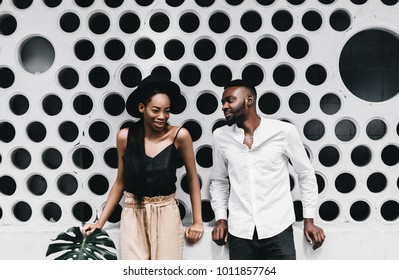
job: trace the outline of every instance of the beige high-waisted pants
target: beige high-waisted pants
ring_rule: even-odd
[[[125,191],[125,201],[121,216],[120,233],[120,243],[121,259],[151,260],[153,259],[164,260],[178,260],[182,259],[183,246],[184,242],[184,232],[177,203],[174,194],[167,196],[145,197],[140,205],[131,193]]]

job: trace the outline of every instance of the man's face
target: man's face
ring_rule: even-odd
[[[225,90],[223,94],[221,102],[222,102],[222,109],[224,113],[227,123],[230,126],[234,124],[243,122],[246,118],[246,102],[245,102],[247,94],[247,89],[243,87],[230,87]]]

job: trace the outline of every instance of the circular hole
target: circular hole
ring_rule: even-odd
[[[259,108],[260,109],[262,113],[269,115],[275,114],[280,108],[280,104],[281,104],[279,97],[276,94],[269,92],[264,94],[260,97],[258,104]]]
[[[314,31],[318,30],[321,27],[322,23],[322,18],[320,14],[318,12],[314,11],[309,11],[305,13],[302,18],[302,24],[306,30],[310,31]]]
[[[367,147],[363,145],[361,145],[354,148],[351,153],[351,159],[353,163],[357,166],[361,167],[365,166],[371,162],[372,156],[371,150]]]
[[[322,203],[319,208],[319,215],[322,220],[327,221],[332,221],[336,219],[339,215],[340,211],[339,207],[337,203],[333,201],[326,201]]]
[[[108,16],[106,14],[102,13],[96,13],[91,16],[90,16],[88,24],[89,25],[89,29],[94,33],[99,35],[103,34],[107,32],[110,26],[110,20]]]
[[[202,217],[204,222],[211,222],[215,217],[215,215],[211,206],[211,205],[210,201],[204,200],[203,199],[201,203]]]
[[[215,1],[216,0],[195,0],[195,2],[196,2],[198,6],[203,7],[208,7],[212,5]]]
[[[318,187],[318,193],[320,194],[325,189],[326,185],[325,179],[320,175],[318,174],[314,174],[316,175],[316,179]]]
[[[304,38],[300,37],[292,37],[294,38],[290,39],[287,45],[287,51],[288,53],[291,57],[296,59],[300,59],[304,57],[308,54],[309,50],[309,45],[307,41]]]
[[[12,70],[6,67],[0,67],[0,88],[6,89],[13,85],[13,84],[15,80],[15,76]]]
[[[167,67],[163,66],[156,66],[151,72],[151,74],[155,75],[159,77],[167,80],[171,80],[171,73],[169,69]]]
[[[387,126],[386,124],[383,120],[377,119],[373,119],[375,120],[372,120],[368,123],[366,128],[366,132],[369,138],[373,140],[378,140],[382,138],[386,135],[387,130]]]
[[[46,136],[47,132],[45,127],[42,123],[38,122],[33,122],[28,125],[26,130],[27,132],[28,137],[33,141],[38,143],[44,140]]]
[[[104,51],[107,58],[115,61],[121,59],[125,54],[125,48],[124,43],[117,39],[112,39],[105,44]]]
[[[76,140],[78,136],[79,132],[79,130],[76,124],[71,121],[64,121],[63,124],[62,122],[58,128],[58,130],[59,134],[62,139],[67,142],[72,142]]]
[[[246,43],[242,39],[236,38],[232,38],[234,39],[229,40],[226,45],[225,48],[226,55],[231,59],[234,60],[239,60],[243,58],[244,58],[247,53],[248,48]]]
[[[80,25],[80,21],[79,16],[72,12],[68,12],[64,14],[63,14],[60,19],[60,26],[62,30],[68,33],[70,33],[74,32],[78,29]]]
[[[30,7],[33,1],[34,0],[12,0],[12,2],[16,8],[22,9],[26,9]]]
[[[90,70],[88,77],[89,81],[91,85],[97,88],[102,88],[106,86],[109,83],[110,77],[108,70],[101,66],[97,66]]]
[[[326,146],[321,149],[319,153],[319,159],[320,163],[324,166],[329,167],[333,166],[339,162],[340,156],[339,152],[335,147],[331,146]]]
[[[212,132],[213,132],[218,128],[225,126],[227,123],[225,119],[221,119],[221,120],[216,121],[213,126],[212,128]]]
[[[24,95],[20,94],[16,94],[11,98],[9,102],[9,106],[12,112],[16,115],[22,115],[26,113],[28,111],[29,107],[29,102],[27,98]]]
[[[320,103],[320,107],[321,109],[325,114],[332,115],[336,113],[340,110],[341,105],[341,101],[339,97],[337,95],[330,93],[328,93],[321,98]]]
[[[108,7],[112,8],[116,8],[122,5],[124,1],[125,0],[104,0],[105,3]]]
[[[32,214],[32,209],[29,204],[23,201],[19,201],[21,202],[17,202],[13,207],[13,213],[16,219],[17,219],[22,222],[26,222],[31,218]]]
[[[321,139],[324,135],[325,131],[325,128],[322,122],[318,120],[309,120],[305,125],[303,130],[304,132],[304,136],[308,139],[312,141],[316,141]]]
[[[122,96],[116,93],[112,93],[105,98],[103,103],[104,109],[109,115],[114,116],[118,116],[122,114],[124,112],[125,108],[125,102]]]
[[[179,25],[181,29],[182,30],[187,33],[192,33],[196,31],[199,27],[200,23],[200,21],[199,17],[195,14],[191,12],[187,12],[182,15],[179,20]]]
[[[353,203],[350,208],[350,214],[353,219],[358,222],[365,221],[370,215],[371,210],[369,204],[366,202],[361,200]]]
[[[184,219],[187,213],[187,210],[185,205],[182,201],[178,199],[178,205],[180,217],[181,221],[182,220]]]
[[[62,215],[62,211],[59,205],[53,202],[49,202],[44,205],[42,209],[42,213],[45,219],[50,222],[54,223],[59,221]]]
[[[305,2],[305,0],[287,0],[290,4],[297,5],[299,5]]]
[[[196,153],[196,159],[198,163],[201,167],[208,168],[212,166],[213,165],[212,154],[212,148],[208,146],[201,146]]]
[[[397,164],[399,161],[399,147],[395,145],[389,145],[383,148],[381,155],[381,158],[384,163],[389,166],[393,166]]]
[[[334,2],[336,0],[319,0],[320,3],[325,4],[330,4]]]
[[[229,5],[236,6],[241,4],[244,0],[226,0],[226,1]]]
[[[78,168],[83,169],[87,169],[91,167],[94,161],[94,157],[92,153],[88,148],[83,147],[75,150],[72,155],[72,159],[74,163]]]
[[[102,121],[95,121],[90,125],[88,130],[90,138],[97,142],[104,142],[108,138],[110,134],[110,130],[107,124]]]
[[[257,65],[249,65],[245,67],[242,73],[242,79],[247,81],[251,83],[252,85],[257,86],[263,82],[264,78],[264,73],[261,67]]]
[[[219,34],[226,32],[229,29],[230,25],[230,19],[228,15],[223,12],[219,11],[220,12],[215,12],[214,14],[210,16],[209,21],[208,23],[211,30],[216,33]]]
[[[282,32],[289,30],[292,27],[293,23],[293,18],[291,14],[288,11],[282,10],[275,12],[274,15],[272,17],[272,24],[275,29]]]
[[[202,129],[200,124],[196,121],[192,120],[190,121],[188,121],[183,124],[183,127],[186,128],[189,132],[193,142],[197,141],[201,137],[202,133]]]
[[[291,174],[289,175],[290,185],[290,191],[292,191],[294,189],[295,185],[295,180]]]
[[[120,17],[119,24],[120,29],[125,33],[130,34],[137,32],[140,27],[141,22],[139,16],[138,18],[137,14],[131,12],[127,12]]]
[[[225,65],[219,65],[215,67],[214,67],[211,72],[211,79],[213,84],[217,86],[222,87],[232,80],[232,73],[229,67]]]
[[[59,73],[58,76],[58,80],[61,86],[65,89],[72,89],[76,87],[79,81],[79,76],[76,70],[72,68],[68,67],[64,67]]]
[[[135,0],[135,2],[141,6],[147,6],[151,5],[154,1],[155,0]]]
[[[367,186],[370,191],[374,193],[378,193],[383,191],[386,188],[387,184],[387,179],[385,175],[379,172],[375,172],[369,176],[367,180]]]
[[[189,185],[188,177],[187,174],[184,174],[181,179],[180,184],[180,185],[182,189],[185,193],[190,194]],[[199,177],[200,189],[202,188],[202,182],[200,178]]]
[[[277,54],[278,48],[278,46],[275,40],[269,37],[265,38],[262,38],[257,44],[256,49],[259,56],[266,59],[269,59],[273,57]]]
[[[255,32],[257,31],[261,28],[262,24],[262,18],[258,12],[254,11],[246,11],[242,16],[240,22],[243,29],[248,32]]]
[[[117,204],[116,208],[113,210],[110,216],[107,221],[112,223],[116,223],[120,221],[121,217],[122,209],[121,205]]]
[[[309,66],[307,70],[306,71],[306,80],[311,84],[316,86],[320,85],[324,83],[327,77],[327,73],[326,69],[322,66],[318,64],[314,64],[310,66]]]
[[[386,5],[390,6],[394,5],[398,3],[398,0],[381,0],[383,4],[384,3]]]
[[[50,42],[46,39],[42,37],[36,36],[28,39],[23,42],[19,50],[20,56],[20,60],[22,65],[25,70],[33,74],[42,73],[48,70],[52,65],[54,61],[55,57],[55,53],[54,48]]]
[[[201,73],[198,67],[194,65],[190,64],[189,65],[182,66],[184,67],[180,70],[179,77],[180,79],[183,84],[190,87],[194,86],[199,83],[199,82],[201,78]]]
[[[209,115],[214,113],[217,109],[219,104],[218,101],[218,100],[213,94],[209,93],[202,93],[198,98],[196,104],[196,106],[199,112],[205,115]]]
[[[77,58],[83,61],[86,61],[93,57],[93,56],[95,52],[95,48],[92,42],[86,39],[82,39],[77,42],[74,47],[74,52]]]
[[[208,39],[201,39],[195,43],[194,48],[194,53],[197,58],[203,61],[207,61],[213,58],[216,52],[216,47],[214,43],[210,40]]]
[[[0,15],[0,35],[8,36],[14,33],[17,27],[17,22],[14,16],[13,16],[9,14],[2,14],[4,15]]]
[[[398,219],[399,215],[399,204],[397,201],[391,200],[387,200],[389,201],[384,202],[381,208],[380,212],[382,217],[387,221],[394,221]]]
[[[53,94],[50,94],[43,99],[42,103],[42,107],[45,113],[51,116],[55,116],[55,115],[59,114],[62,109],[63,106],[62,101],[59,97]]]
[[[122,82],[124,86],[134,88],[132,87],[136,87],[142,79],[142,75],[140,70],[137,68],[133,66],[127,66],[122,70],[120,78],[121,78],[121,82]]]
[[[45,166],[50,169],[56,169],[60,167],[62,163],[62,155],[57,149],[53,148],[47,148],[42,154],[42,160]]]
[[[350,0],[351,2],[357,5],[361,5],[367,2],[367,0]]]
[[[0,122],[0,132],[1,130],[0,136],[0,140],[6,143],[8,143],[12,141],[15,137],[16,133],[14,126],[11,123],[7,122]]]
[[[174,61],[178,60],[182,58],[185,52],[185,48],[184,44],[180,41],[176,39],[172,39],[174,40],[170,40],[165,44],[164,48],[164,52],[165,56],[166,57],[171,60]]]
[[[293,202],[295,217],[296,222],[302,221],[303,219],[303,209],[302,202],[298,200],[297,200]]]
[[[335,134],[338,139],[342,141],[349,141],[353,139],[356,135],[357,131],[356,126],[351,120],[345,119],[338,122],[335,127]]]
[[[310,105],[310,101],[309,97],[305,94],[301,92],[297,92],[292,95],[289,100],[289,106],[290,108],[294,113],[301,114],[305,112],[309,109]]]
[[[352,191],[355,188],[356,184],[356,180],[354,176],[352,174],[348,173],[341,173],[335,180],[335,186],[337,190],[341,193],[348,193]]]
[[[72,211],[73,215],[77,220],[82,222],[86,222],[90,220],[93,214],[93,213],[92,209],[88,203],[84,202],[77,202],[74,206],[73,204]]]
[[[146,39],[140,39],[135,45],[134,49],[137,56],[142,59],[147,59],[151,58],[154,54],[156,49],[156,47],[153,41],[145,38]]]
[[[93,108],[93,102],[91,98],[88,95],[82,94],[74,98],[73,105],[74,109],[78,114],[83,115],[90,113]]]
[[[152,30],[159,33],[163,32],[167,30],[170,24],[170,22],[169,17],[165,14],[161,12],[156,12],[158,13],[153,14],[150,19],[149,24]]]
[[[16,190],[17,186],[17,185],[14,179],[11,177],[7,175],[5,175],[0,177],[0,193],[6,195],[6,196],[10,196],[14,194]]]
[[[17,148],[12,152],[11,157],[13,163],[15,167],[22,170],[26,169],[31,163],[31,156],[30,154],[26,149],[22,148]]]
[[[273,4],[275,1],[276,0],[256,0],[258,3],[265,6]]]
[[[295,78],[295,73],[292,67],[288,65],[281,65],[277,67],[276,67],[274,71],[273,72],[273,79],[277,85],[284,87],[288,86],[292,84]]]
[[[177,7],[183,4],[184,2],[184,0],[166,0],[166,2],[169,6],[173,7]]]
[[[118,158],[117,149],[115,148],[111,148],[107,150],[106,151],[104,154],[104,160],[108,167],[116,169],[118,166]]]
[[[338,10],[334,12],[333,12],[330,17],[330,24],[333,29],[337,31],[343,31],[347,30],[350,26],[351,24],[351,20],[350,16],[347,11],[342,10]]]
[[[83,8],[86,8],[92,5],[94,1],[95,0],[74,0],[77,5]]]
[[[67,196],[71,196],[72,195],[77,191],[78,187],[78,182],[76,178],[73,175],[69,174],[64,174],[60,176],[57,181],[57,186],[60,192],[65,195]]]
[[[88,183],[89,188],[94,194],[98,195],[102,195],[106,194],[109,188],[109,183],[108,179],[104,176],[100,174],[96,174],[92,176],[89,178]]]

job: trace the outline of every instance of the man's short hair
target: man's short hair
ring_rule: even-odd
[[[257,96],[257,94],[256,90],[254,86],[251,82],[240,79],[236,79],[227,83],[224,87],[225,91],[227,88],[234,87],[244,87],[250,90],[255,97]]]

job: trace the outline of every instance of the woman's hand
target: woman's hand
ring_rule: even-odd
[[[89,235],[97,228],[101,229],[101,227],[97,224],[85,224],[83,228],[82,229],[82,233],[85,235]]]
[[[191,246],[195,244],[196,242],[200,240],[203,234],[204,229],[203,228],[203,224],[201,223],[194,223],[189,227],[187,228],[185,233],[187,240],[188,245]]]

